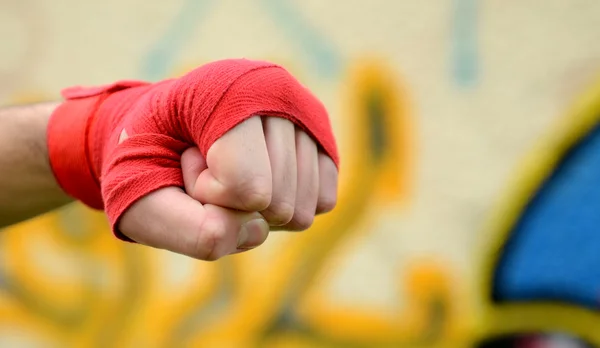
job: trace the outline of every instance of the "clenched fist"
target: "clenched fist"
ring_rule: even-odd
[[[273,229],[302,230],[310,227],[316,214],[330,211],[336,205],[337,187],[337,169],[333,161],[319,150],[317,144],[305,133],[288,120],[274,117],[253,117],[236,126],[213,144],[208,151],[206,161],[197,148],[190,148],[183,153],[181,161],[185,191],[177,188],[167,188],[156,191],[141,199],[126,212],[121,220],[120,229],[126,236],[144,244],[167,249],[201,259],[213,260],[229,254],[253,248],[263,243],[267,237],[270,225]]]
[[[327,212],[335,207],[337,192],[338,154],[327,114],[321,103],[283,68],[270,63],[246,60],[225,60],[203,66],[180,78],[151,84],[133,81],[125,81],[98,88],[72,88],[64,93],[67,100],[53,114],[48,129],[48,146],[51,165],[58,182],[67,193],[94,208],[105,210],[115,233],[119,238],[173,251],[204,260],[214,260],[226,255],[250,249],[263,243],[271,229],[304,230],[311,225],[316,214]]]

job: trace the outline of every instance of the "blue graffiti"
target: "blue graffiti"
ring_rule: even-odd
[[[309,23],[294,6],[292,2],[288,0],[261,0],[265,11],[294,43],[300,45],[318,75],[327,78],[334,78],[338,76],[342,67],[342,59],[336,51],[331,43],[326,39],[322,33],[311,27]]]
[[[338,76],[342,67],[341,59],[331,43],[326,40],[323,35],[311,27],[307,20],[303,18],[290,2],[286,0],[260,0],[265,11],[294,43],[300,46],[318,75],[325,78],[334,78]],[[161,79],[168,75],[173,69],[179,54],[189,40],[194,28],[209,14],[211,5],[216,3],[211,0],[186,0],[177,16],[173,19],[169,28],[165,33],[151,48],[143,59],[141,75],[143,79],[154,80]]]
[[[573,303],[595,309],[600,308],[600,236],[597,231],[600,224],[600,185],[597,185],[597,179],[600,174],[600,126],[598,126],[564,157],[555,172],[549,177],[526,208],[506,246],[495,276],[495,297],[501,301],[539,301],[543,300]]]
[[[477,42],[477,0],[454,0],[455,8],[454,7],[452,50],[452,74],[454,79],[459,86],[465,87],[473,85],[477,80],[478,76],[479,62]]]
[[[176,60],[181,51],[189,40],[194,29],[209,12],[210,6],[215,2],[211,0],[185,0],[179,12],[173,19],[169,27],[162,37],[153,45],[142,61],[142,78],[150,80],[156,80],[164,78],[171,73],[175,66]]]

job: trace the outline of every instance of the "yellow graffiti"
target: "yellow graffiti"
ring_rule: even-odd
[[[406,93],[399,85],[394,71],[378,61],[366,61],[356,65],[349,71],[342,103],[346,106],[343,132],[351,137],[342,144],[343,159],[339,205],[332,213],[318,218],[310,230],[301,234],[273,233],[263,248],[210,263],[199,262],[170,253],[120,242],[111,235],[102,215],[75,204],[56,212],[7,229],[0,236],[0,253],[4,261],[0,276],[0,343],[26,339],[42,346],[103,347],[307,347],[380,346],[436,346],[465,341],[461,317],[463,307],[450,270],[441,259],[412,263],[398,282],[398,296],[406,298],[406,308],[391,312],[359,307],[340,307],[330,303],[323,291],[322,281],[335,266],[335,259],[353,251],[353,243],[368,234],[368,226],[383,207],[394,207],[401,213],[402,207],[410,204],[414,154],[413,128]]]
[[[463,296],[454,289],[457,280],[450,278],[448,269],[439,262],[431,260],[414,261],[406,270],[406,275],[400,279],[398,287],[407,305],[403,311],[394,312],[386,311],[382,313],[373,309],[335,306],[321,293],[322,289],[317,286],[300,307],[302,314],[315,329],[330,337],[358,342],[368,342],[379,346],[387,344],[395,346],[402,344],[409,347],[442,344],[450,346],[461,346],[468,338],[467,326],[463,318],[468,306],[458,300]]]

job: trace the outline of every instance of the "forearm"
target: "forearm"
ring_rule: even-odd
[[[65,195],[56,182],[49,164],[46,140],[46,131],[49,118],[58,103],[52,102],[23,106],[15,106],[0,109],[0,228],[35,216],[61,206],[71,201],[69,197]]]

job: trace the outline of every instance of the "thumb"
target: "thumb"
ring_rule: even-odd
[[[269,226],[259,213],[245,213],[212,205],[203,205],[186,194],[181,189],[174,187],[168,187],[153,192],[140,199],[127,210],[119,222],[119,228],[122,233],[136,242],[153,247],[168,250],[202,260],[212,261],[233,253],[244,251],[258,246],[266,240],[269,230]]]

